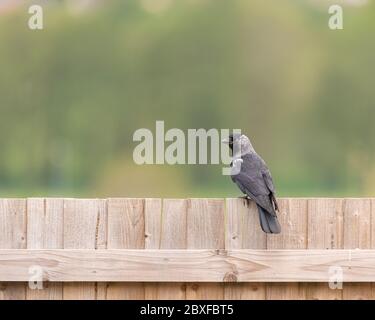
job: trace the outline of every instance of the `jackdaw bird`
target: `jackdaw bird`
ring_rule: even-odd
[[[243,198],[254,200],[258,209],[261,228],[266,233],[276,234],[281,232],[281,228],[277,216],[278,206],[275,194],[275,189],[270,172],[265,162],[255,151],[248,137],[242,134],[235,133],[230,135],[228,140],[223,140],[223,143],[228,143],[232,153],[233,159],[231,165],[231,176],[232,180],[246,196]]]

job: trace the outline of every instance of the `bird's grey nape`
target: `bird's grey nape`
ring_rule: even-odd
[[[253,153],[255,153],[255,151],[251,143],[249,138],[245,135],[242,134],[239,138],[238,140],[234,141],[233,150],[233,158],[238,158],[246,154]]]

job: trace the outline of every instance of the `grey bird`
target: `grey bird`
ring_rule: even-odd
[[[244,198],[254,200],[258,209],[261,228],[266,233],[276,234],[281,232],[281,228],[277,216],[278,206],[275,194],[275,189],[270,172],[265,162],[255,151],[248,137],[242,134],[230,134],[228,140],[221,141],[228,144],[232,152],[233,159],[231,165],[231,176],[232,180],[246,196]]]

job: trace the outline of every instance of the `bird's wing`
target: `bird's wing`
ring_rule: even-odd
[[[264,170],[262,170],[262,174],[265,182],[268,189],[273,193],[275,192],[275,188],[274,186],[272,177],[270,172],[268,168],[264,168]]]
[[[273,202],[276,211],[280,210],[279,209],[275,193],[275,188],[274,186],[272,177],[270,172],[266,165],[265,166],[262,172],[263,177],[268,189],[270,190],[271,201]]]
[[[258,156],[248,155],[243,156],[243,162],[241,166],[241,171],[237,174],[232,176],[232,180],[238,185],[242,192],[246,193],[252,199],[260,206],[270,213],[274,215],[274,209],[272,203],[270,199],[270,191],[263,176],[263,171],[264,161]]]

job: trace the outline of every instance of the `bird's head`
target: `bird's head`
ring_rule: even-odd
[[[242,135],[238,133],[231,133],[228,138],[229,139],[223,139],[222,142],[229,145],[230,148],[233,149],[234,144],[239,143]]]
[[[229,135],[228,139],[223,139],[222,142],[229,145],[229,149],[230,148],[232,152],[237,149],[238,151],[237,153],[236,151],[233,153],[241,154],[241,155],[254,151],[254,150],[249,138],[246,135],[237,133],[234,133]]]

